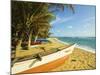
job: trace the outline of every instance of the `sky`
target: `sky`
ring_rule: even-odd
[[[52,29],[51,27],[50,32],[53,34],[50,36],[65,37],[95,37],[95,6],[85,5],[74,5],[74,7],[75,13],[73,13],[70,9],[66,8],[65,7],[64,11],[55,11],[54,14],[56,15],[56,19],[54,20],[50,23],[52,25]]]

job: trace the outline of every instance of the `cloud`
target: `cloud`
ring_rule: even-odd
[[[56,32],[61,33],[61,31],[59,30]]]
[[[88,18],[87,18],[82,21],[82,22],[86,22],[95,21],[95,16],[93,16]]]
[[[66,28],[72,29],[73,27],[74,26],[69,26]]]
[[[81,23],[82,25],[80,26],[84,26],[80,29],[82,30],[82,34],[85,36],[95,36],[95,17],[90,17],[86,19],[84,19]]]
[[[69,21],[73,19],[72,15],[71,17],[62,18],[61,21],[58,22],[61,23]]]
[[[89,28],[87,29],[91,28],[89,29],[95,29],[95,17],[91,17],[84,19],[81,23],[84,28]]]
[[[60,21],[62,19],[58,17],[56,17],[56,20],[52,21],[51,24],[54,24]]]
[[[73,19],[73,16],[69,16],[71,17],[65,17],[67,18],[63,17],[65,18],[56,17],[56,20],[50,23],[52,24],[61,23],[69,21]]]

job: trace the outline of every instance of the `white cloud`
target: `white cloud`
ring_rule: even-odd
[[[73,17],[71,15],[70,17],[62,18],[61,21],[58,22],[61,23],[69,21],[73,19]]]
[[[56,31],[59,33],[61,33],[61,31],[59,30]]]
[[[65,17],[67,18],[63,17],[65,18],[56,17],[56,20],[52,21],[51,24],[60,23],[66,22],[72,20],[73,18],[73,16],[69,16],[71,17]]]
[[[54,24],[60,21],[62,19],[58,17],[56,17],[56,20],[52,21],[51,24]]]
[[[69,26],[66,28],[72,29],[73,27],[74,26]]]
[[[82,20],[82,27],[83,25],[82,31],[83,29],[82,34],[85,36],[95,36],[95,17],[91,17],[87,19],[86,18],[83,22]]]
[[[95,16],[93,16],[88,18],[87,18],[82,21],[82,22],[86,22],[95,21]]]
[[[85,28],[89,27],[91,24],[92,23],[84,23],[83,26]]]

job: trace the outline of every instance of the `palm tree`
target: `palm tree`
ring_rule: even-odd
[[[43,23],[48,23],[56,17],[52,14],[46,11],[49,9],[46,9],[43,5],[42,9],[39,9],[39,12],[38,10],[36,14],[31,16],[30,18],[31,19],[27,21],[31,24],[27,25],[29,26],[29,37],[28,48],[30,48],[31,38],[32,40],[32,34],[36,35],[35,36],[35,40],[34,41],[35,43],[37,39],[39,34],[40,34],[41,26],[39,23],[45,22]],[[45,13],[44,11],[45,9]],[[50,26],[49,24],[48,26]],[[41,11],[40,12],[40,10],[41,10]],[[37,15],[37,13],[38,13],[38,14]],[[42,27],[43,27],[43,26],[42,25]],[[34,32],[34,33],[33,34],[33,32]]]
[[[49,3],[49,8],[51,8],[53,9],[49,11],[51,12],[60,11],[64,11],[65,7],[66,8],[70,9],[73,13],[75,13],[74,6],[75,5],[69,4],[63,4],[55,3],[57,4]]]
[[[55,6],[59,8],[60,9],[64,10],[64,6],[66,6],[66,7],[71,9],[74,14],[74,9],[72,5],[68,4],[67,5],[57,4],[53,4],[47,3],[49,4],[43,4],[45,8],[45,12],[46,11],[45,13],[42,9],[43,12],[39,11],[36,11],[40,13],[36,15],[34,15],[36,16],[32,15],[29,22],[31,21],[32,24],[34,21],[35,20],[40,20],[42,17],[43,19],[47,18],[46,14],[47,15],[48,15],[47,12],[48,14],[48,9],[50,6],[55,7]],[[40,31],[39,27],[38,30],[36,31],[38,31],[35,37],[34,43],[35,42],[36,42],[37,39]],[[49,16],[51,16],[52,18],[52,14],[50,13],[49,12]],[[49,17],[48,16],[48,20],[52,19]],[[54,9],[55,10],[58,8]],[[38,10],[40,10],[39,8]],[[42,5],[41,4],[41,6],[42,6]],[[43,15],[43,13],[44,13],[44,14]],[[37,21],[37,23],[38,23],[38,22]],[[36,26],[37,26],[37,25],[36,24]],[[38,24],[38,26],[39,26],[39,25]],[[36,29],[36,28],[35,27],[35,29]],[[31,34],[32,34],[32,33],[31,32]],[[31,37],[32,37],[32,36],[31,35]],[[29,43],[30,45],[30,42]]]
[[[18,45],[16,46],[19,47],[20,47],[23,39],[26,35],[26,32],[29,38],[27,39],[29,39],[28,46],[30,49],[31,38],[33,33],[36,37],[35,38],[38,36],[39,33],[40,35],[40,31],[39,31],[41,27],[39,26],[41,25],[37,24],[39,20],[39,24],[40,23],[44,21],[45,22],[49,22],[52,17],[55,17],[53,16],[52,15],[52,14],[48,12],[48,8],[44,6],[46,6],[49,4],[41,3],[34,3],[36,4],[29,2],[30,3],[24,2],[12,1],[12,28],[13,28],[12,32],[12,36],[13,38],[16,37],[19,41]],[[15,36],[16,33],[18,36]],[[34,34],[33,32],[34,30]]]
[[[32,36],[35,38],[34,42],[36,42],[37,38],[40,37],[48,37],[50,33],[49,32],[50,26],[50,22],[55,19],[55,17],[52,12],[53,11],[49,11],[49,8],[52,7],[57,7],[53,9],[55,10],[54,11],[59,8],[59,10],[64,10],[64,8],[65,6],[69,8],[74,12],[73,6],[71,5],[54,4],[48,3],[41,3],[35,2],[37,3],[28,2],[24,2],[12,1],[12,29],[13,27],[12,32],[12,38],[15,39],[19,40],[19,42],[16,47],[18,47],[15,49],[19,49],[23,40],[27,35],[28,37],[28,48],[30,48],[30,47]]]

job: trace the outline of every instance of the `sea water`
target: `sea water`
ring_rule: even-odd
[[[88,50],[88,49],[94,51],[96,50],[96,38],[94,37],[57,37],[59,40],[65,42],[69,44],[73,44],[76,43],[79,47],[84,48]]]

